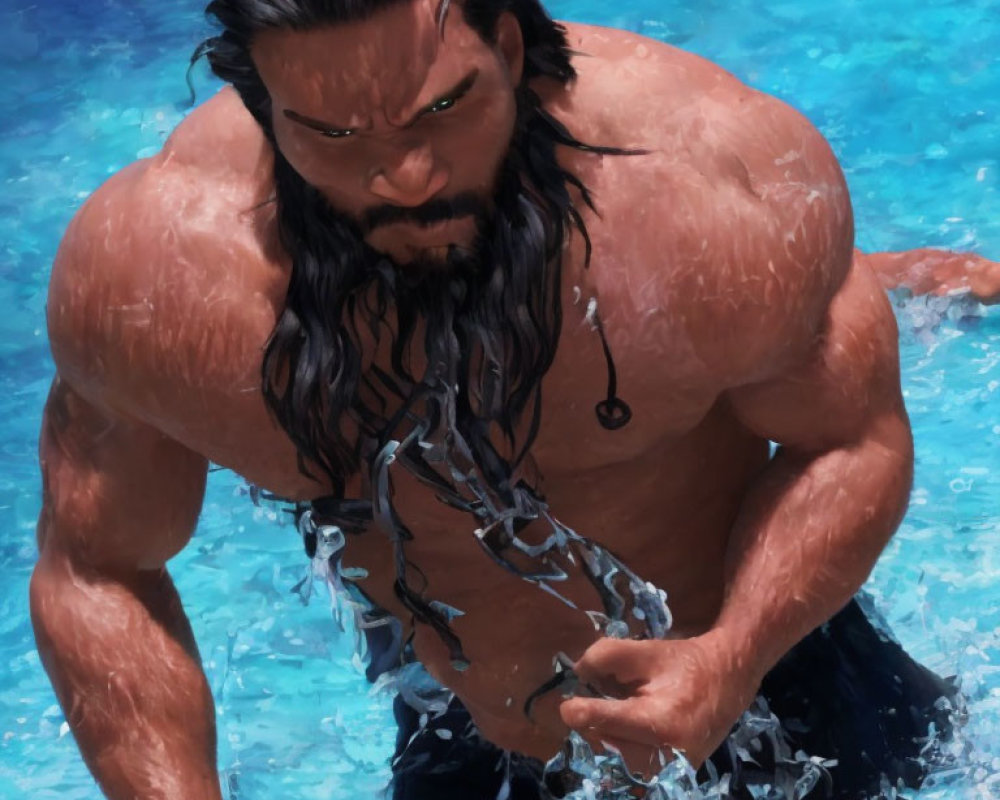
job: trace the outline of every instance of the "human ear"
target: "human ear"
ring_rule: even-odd
[[[496,33],[496,45],[507,67],[511,82],[515,86],[520,85],[524,63],[524,45],[520,25],[515,15],[508,11],[501,14],[497,22]]]

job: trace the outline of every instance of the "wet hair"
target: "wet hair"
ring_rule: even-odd
[[[381,10],[412,0],[211,0],[205,13],[216,18],[223,28],[220,34],[203,42],[196,51],[193,61],[205,54],[214,73],[237,90],[247,108],[273,142],[270,98],[253,62],[250,51],[254,38],[264,31],[277,29],[308,30],[319,27],[367,20]],[[551,19],[537,0],[462,0],[458,5],[466,23],[487,42],[494,43],[497,21],[503,12],[509,11],[518,19],[524,44],[524,82],[543,76],[566,83],[575,77],[563,28]],[[451,0],[442,0],[439,13],[441,24],[452,6]]]
[[[222,33],[201,44],[191,62],[206,54],[214,74],[233,85],[275,149],[274,172],[279,238],[293,262],[285,306],[267,344],[262,367],[263,394],[268,408],[298,448],[300,470],[310,476],[317,467],[341,494],[345,480],[361,465],[362,436],[349,440],[345,427],[377,441],[390,433],[389,395],[405,400],[421,377],[410,374],[409,355],[418,323],[424,322],[426,354],[442,352],[428,343],[447,339],[458,369],[459,395],[456,424],[492,483],[505,482],[534,439],[541,414],[541,380],[553,362],[561,328],[561,253],[570,227],[583,235],[589,262],[590,244],[584,223],[568,189],[576,186],[587,205],[594,207],[589,192],[579,179],[558,164],[554,149],[561,144],[600,154],[623,154],[622,149],[586,146],[545,111],[528,81],[543,76],[567,85],[575,76],[563,27],[551,20],[537,0],[464,0],[457,4],[467,24],[492,43],[500,13],[510,10],[520,23],[525,49],[523,80],[516,90],[517,119],[510,149],[497,177],[491,214],[478,217],[480,232],[475,258],[452,255],[446,270],[422,270],[420,279],[409,279],[365,242],[355,221],[330,207],[323,195],[294,171],[275,144],[269,95],[250,55],[254,36],[271,29],[301,30],[365,19],[402,0],[213,0],[206,9],[222,26]],[[362,336],[378,342],[387,330],[391,338],[391,373],[363,369]],[[511,448],[504,458],[491,445],[490,427],[497,424]],[[522,415],[530,406],[531,416],[522,440],[514,443]],[[442,24],[449,0],[444,0],[440,11]]]

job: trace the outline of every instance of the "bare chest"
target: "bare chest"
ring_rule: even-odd
[[[670,270],[670,263],[653,263],[647,249],[633,236],[621,236],[592,216],[587,227],[594,246],[590,269],[584,269],[581,237],[572,236],[563,268],[561,334],[554,363],[542,382],[541,424],[531,453],[541,473],[551,475],[601,468],[639,458],[653,446],[664,447],[692,431],[711,409],[719,393],[720,375],[700,359],[686,324],[690,309],[664,298],[663,280],[650,277]],[[173,344],[161,358],[172,363],[183,356],[187,369],[170,369],[170,380],[152,388],[163,428],[216,463],[234,469],[255,484],[292,499],[308,499],[327,492],[330,487],[301,476],[294,446],[267,411],[261,390],[261,366],[273,320],[258,313],[241,320],[234,312],[226,320],[229,329],[215,337],[242,344],[241,348],[228,347],[224,358],[208,357],[204,347]],[[601,422],[600,407],[610,404],[628,409],[629,422],[612,430]],[[220,322],[206,313],[205,320],[187,319],[183,328],[203,340]],[[280,285],[271,303],[277,316],[283,304]],[[190,305],[194,316],[199,305],[195,299]],[[190,364],[201,359],[201,372]],[[391,373],[388,361],[379,366]]]
[[[538,460],[553,470],[595,468],[636,458],[655,444],[667,446],[691,432],[709,412],[725,384],[725,375],[714,365],[706,362],[688,324],[696,297],[683,299],[669,290],[670,256],[651,252],[638,230],[621,231],[592,214],[587,228],[594,247],[589,267],[585,267],[578,236],[569,248],[574,256],[565,276],[563,298],[563,328],[557,358],[544,383],[545,419],[533,452]],[[619,427],[607,424],[607,412],[629,420]]]
[[[654,447],[667,454],[706,418],[719,394],[711,376],[676,368],[687,360],[682,334],[671,340],[666,322],[649,313],[645,319],[615,314],[599,320],[603,335],[586,316],[582,306],[568,306],[557,358],[543,381],[540,425],[530,453],[535,466],[543,476],[576,475],[642,459]],[[300,471],[294,446],[267,410],[260,388],[259,358],[248,358],[243,381],[217,387],[210,398],[189,404],[174,424],[191,445],[216,463],[233,469],[251,482],[289,499],[308,499],[329,492],[329,485],[305,478]],[[184,400],[185,404],[207,393],[203,386]],[[662,339],[648,329],[660,327]]]
[[[766,457],[766,446],[742,429],[719,400],[721,376],[701,360],[687,328],[685,307],[674,307],[650,275],[671,265],[651,263],[647,249],[595,221],[589,227],[595,250],[589,270],[582,269],[578,240],[572,240],[562,288],[563,323],[555,362],[542,383],[541,423],[531,455],[538,474],[538,486],[555,515],[566,525],[611,548],[629,564],[640,565],[643,576],[667,588],[678,628],[690,631],[706,627],[719,603],[724,546],[741,497]],[[550,675],[552,653],[560,649],[576,657],[595,635],[588,619],[490,562],[475,537],[476,518],[443,506],[428,489],[399,470],[394,477],[394,507],[415,537],[406,546],[406,559],[419,571],[422,593],[466,613],[454,626],[475,666],[461,678],[447,670],[448,655],[430,629],[418,625],[416,643],[420,660],[485,714],[508,716],[507,697],[517,706]],[[261,360],[270,331],[257,317],[241,335],[245,349],[185,385],[159,387],[171,433],[218,464],[234,469],[252,483],[289,499],[308,500],[330,492],[330,485],[302,476],[291,441],[269,416],[260,389]],[[397,554],[387,536],[375,529],[349,540],[344,563],[365,570],[364,591],[377,603],[403,619],[410,618],[393,591]],[[630,421],[613,431],[602,424],[596,407],[610,397],[628,406]],[[589,592],[583,578],[566,593]],[[348,485],[349,494],[365,490],[356,478]]]

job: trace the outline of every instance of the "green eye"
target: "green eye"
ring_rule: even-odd
[[[428,113],[439,113],[449,109],[455,105],[456,98],[447,98],[438,101],[433,105],[428,108]]]
[[[341,138],[345,138],[354,135],[354,130],[350,129],[329,129],[321,131],[323,136],[334,139]]]

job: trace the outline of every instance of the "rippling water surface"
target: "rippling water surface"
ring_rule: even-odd
[[[45,284],[59,236],[76,208],[112,171],[156,151],[187,110],[186,62],[197,42],[209,32],[198,3],[99,0],[83,3],[2,0],[0,8],[0,417],[0,689],[0,798],[98,799],[39,664],[27,618],[26,587],[35,552],[33,529],[40,502],[35,453],[40,412],[52,371],[44,333]],[[596,2],[560,0],[549,5],[555,16],[629,29],[705,55],[763,91],[776,94],[803,111],[828,137],[844,165],[854,198],[859,244],[864,249],[898,249],[924,245],[975,249],[1000,259],[1000,5],[997,1],[860,0],[837,3],[733,0]],[[290,591],[304,570],[297,538],[275,511],[253,507],[234,474],[213,473],[197,536],[171,565],[196,631],[218,707],[220,767],[235,799],[374,797],[385,783],[393,737],[389,697],[372,695],[352,659],[351,637],[337,632],[322,601],[305,609]],[[962,767],[920,797],[985,798],[1000,796],[1000,396],[1000,311],[899,299],[904,386],[917,438],[917,472],[910,511],[868,586],[909,650],[938,671],[962,676],[972,710]],[[195,72],[201,100],[216,89],[203,66]]]

